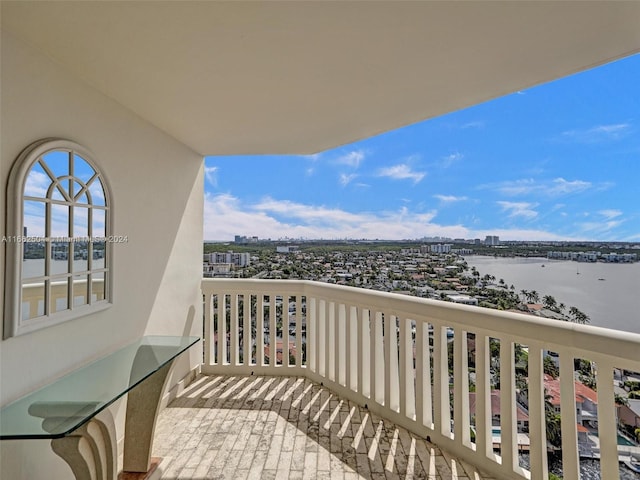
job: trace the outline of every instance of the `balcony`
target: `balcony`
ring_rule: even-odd
[[[480,472],[477,468],[450,455],[431,443],[349,401],[337,396],[328,389],[303,377],[249,376],[214,376],[201,376],[161,413],[156,427],[155,454],[162,457],[162,478],[166,480],[227,478],[236,479],[304,479],[337,478],[352,479],[417,478],[440,479],[466,478],[484,480],[494,478]]]
[[[325,428],[337,435],[351,409],[362,419],[365,415],[397,430],[403,452],[413,439],[437,458],[440,451],[447,465],[471,465],[488,478],[548,479],[543,360],[546,351],[555,352],[561,379],[574,377],[574,359],[587,359],[597,366],[597,431],[600,445],[590,453],[600,458],[600,477],[613,480],[620,477],[616,411],[614,397],[614,369],[640,370],[637,348],[640,335],[413,297],[306,281],[203,279],[202,285],[205,301],[205,347],[202,373],[215,376],[194,386],[195,393],[209,391],[200,398],[200,405],[221,402],[213,392],[230,398],[269,395],[283,404],[295,397],[319,409],[324,403],[314,399],[314,391],[343,422],[330,420]],[[579,432],[575,382],[560,382],[563,478],[578,478],[583,447],[579,448]],[[515,398],[522,386],[522,378],[517,379],[514,353],[517,348],[527,352],[528,426],[524,436],[518,427],[521,406]],[[304,406],[281,417],[292,424],[305,421]],[[188,395],[176,402],[197,405],[198,400]],[[492,409],[492,395],[499,397],[499,413]],[[469,392],[475,392],[471,411]],[[255,411],[246,418],[257,418]],[[528,450],[526,461],[521,450]],[[345,461],[351,470],[360,471]]]

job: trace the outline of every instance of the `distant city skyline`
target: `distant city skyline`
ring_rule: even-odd
[[[640,241],[640,197],[637,186],[640,175],[640,54],[607,65],[416,124],[313,155],[303,156],[257,156],[207,157],[205,161],[205,197],[204,240],[233,241],[235,234],[262,238],[345,239],[415,239],[424,237],[479,238],[496,235],[502,240]]]

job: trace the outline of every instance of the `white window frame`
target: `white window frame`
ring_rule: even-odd
[[[24,334],[55,325],[109,308],[113,302],[113,248],[110,240],[113,230],[113,198],[109,184],[102,169],[96,164],[93,154],[86,148],[74,142],[58,138],[47,138],[32,143],[18,157],[9,174],[7,189],[7,218],[5,243],[6,253],[5,286],[5,303],[3,339]],[[66,309],[55,312],[49,312],[51,306],[45,306],[43,315],[32,318],[23,319],[22,278],[22,265],[24,253],[24,216],[25,189],[27,177],[41,157],[53,151],[61,151],[81,157],[97,174],[104,192],[105,230],[105,258],[104,267],[95,270],[104,272],[104,299],[95,300],[87,293],[84,305],[74,305],[73,294],[73,272],[67,272],[72,284],[68,287],[68,300]],[[45,297],[42,302],[46,305],[49,301],[52,285],[51,281],[44,281]],[[45,277],[51,276],[51,254],[45,254]],[[83,204],[74,200],[70,206],[78,205],[87,208],[95,208],[94,204]],[[43,224],[51,223],[51,213],[44,215]],[[91,278],[92,269],[88,267],[88,278]],[[71,215],[67,221],[74,223]],[[42,203],[51,203],[48,199]],[[93,287],[88,285],[88,292]]]

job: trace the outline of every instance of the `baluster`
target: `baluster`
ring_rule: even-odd
[[[468,359],[467,336],[466,332],[457,327],[454,330],[454,409],[454,435],[456,439],[464,445],[470,446],[469,396],[468,375]]]
[[[252,341],[251,316],[251,294],[247,292],[243,292],[242,296],[243,298],[243,316],[242,320],[243,330],[243,364],[247,366],[252,365],[252,349],[251,345]]]
[[[579,459],[577,445],[577,429],[576,431],[577,417],[575,398],[574,367],[574,359],[573,355],[566,351],[561,351],[559,356],[560,364],[560,377],[561,413],[561,421],[563,461],[563,478],[579,478]]]
[[[228,364],[227,357],[228,348],[227,347],[227,319],[226,310],[227,296],[224,292],[218,295],[218,346],[219,344],[218,353],[219,356],[218,361],[220,365],[224,365]]]
[[[319,364],[318,355],[319,349],[318,345],[319,339],[319,331],[317,315],[317,303],[316,298],[307,296],[307,352],[308,364],[312,372],[319,373]]]
[[[502,465],[510,475],[518,465],[517,445],[515,387],[514,343],[506,339],[500,339],[500,389],[501,441],[501,447]]]
[[[415,381],[414,368],[414,352],[411,328],[411,321],[407,318],[400,318],[400,363],[399,367],[400,383],[400,414],[411,419],[415,419],[416,408],[415,407],[415,392],[414,385]]]
[[[295,350],[296,351],[295,358],[296,365],[299,369],[303,366],[302,355],[302,297],[299,293],[297,296],[296,294],[295,309],[295,333],[296,331]],[[308,333],[304,334],[308,336]],[[308,356],[308,350],[307,353]]]
[[[446,328],[441,325],[434,325],[434,352],[433,356],[434,362],[433,368],[434,374],[434,419],[435,423],[434,428],[444,436],[450,438],[452,437],[451,426],[450,401],[449,383],[448,362]]]
[[[476,420],[476,450],[482,457],[495,458],[493,451],[492,436],[492,417],[490,396],[491,392],[490,379],[490,340],[485,334],[476,334],[476,406],[475,410]]]
[[[282,311],[281,315],[282,335],[282,364],[285,368],[290,366],[290,353],[289,330],[289,306],[290,296],[287,294],[282,294]]]
[[[261,366],[265,366],[265,357],[264,353],[265,349],[264,338],[264,293],[258,293],[256,300],[256,365]]]
[[[237,293],[230,294],[230,300],[231,302],[230,307],[231,323],[230,321],[231,337],[231,364],[235,366],[239,364],[239,351],[238,312],[238,305],[239,297]]]
[[[614,365],[607,361],[601,360],[597,362],[597,387],[598,403],[597,407],[598,419],[598,431],[600,443],[600,458],[601,476],[605,479],[618,480],[619,476],[617,436],[617,425],[613,375]]]
[[[370,310],[362,308],[358,317],[359,326],[358,333],[359,346],[358,365],[358,391],[366,398],[372,398],[371,381],[371,368],[370,341],[371,337],[369,320]]]
[[[333,310],[334,338],[333,340],[334,344],[334,381],[340,385],[344,385],[344,358],[343,354],[345,345],[344,344],[344,333],[343,329],[344,309],[344,304],[335,301]]]
[[[372,378],[372,387],[374,394],[374,400],[381,405],[384,405],[385,385],[385,364],[383,339],[382,316],[382,312],[377,311],[371,316],[372,328],[372,339],[371,354],[373,358],[372,367],[373,365]]]
[[[212,311],[212,307],[213,295],[209,292],[204,294],[205,303],[204,308],[204,318],[205,326],[204,324],[205,344],[205,357],[204,361],[206,365],[210,365],[215,362],[214,351],[214,331]]]
[[[546,445],[547,441],[546,434],[546,422],[544,394],[543,349],[539,346],[529,345],[528,362],[528,395],[529,417],[530,457],[530,468],[532,480],[548,480],[548,466],[546,450]]]
[[[276,319],[277,299],[276,295],[269,295],[269,361],[269,365],[271,368],[275,368],[277,364],[277,338]]]
[[[357,353],[358,351],[356,343],[357,315],[357,310],[355,306],[349,306],[346,315],[346,336],[345,343],[346,347],[345,352],[345,371],[346,375],[345,382],[345,386],[352,391],[357,391],[357,385],[355,385],[357,376]]]
[[[317,298],[317,310],[318,314],[316,319],[318,336],[317,341],[317,352],[318,372],[322,377],[326,377],[327,373],[326,343],[328,326],[325,313],[326,311],[326,303],[324,299]]]

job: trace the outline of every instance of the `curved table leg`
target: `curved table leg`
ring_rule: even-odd
[[[123,472],[148,472],[151,467],[151,456],[156,419],[160,408],[160,400],[173,362],[170,362],[134,388],[128,394],[125,430]]]
[[[67,436],[51,441],[52,450],[70,466],[77,480],[115,480],[116,460],[115,427],[112,415],[107,409],[96,416],[90,421]]]

